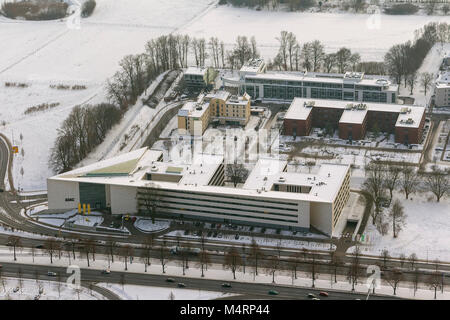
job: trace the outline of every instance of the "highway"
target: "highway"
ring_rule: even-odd
[[[176,281],[172,283],[166,281],[168,276],[114,271],[107,275],[102,274],[100,270],[85,269],[81,269],[81,280],[86,283],[106,283],[127,284],[147,286],[177,288],[177,283],[184,283],[188,289],[215,291],[238,294],[260,299],[260,298],[267,299],[271,298],[280,299],[308,300],[307,293],[313,293],[319,297],[319,290],[315,289],[272,284],[265,284],[230,281],[232,288],[221,288],[224,281],[205,279],[178,277],[169,277]],[[37,270],[40,280],[54,280],[57,278],[46,275],[49,271],[59,273],[61,281],[65,281],[69,275],[64,267],[44,266],[24,264],[6,263],[2,263],[2,268],[3,276],[17,277],[17,271],[20,267],[23,278],[35,279]],[[327,291],[330,297],[321,299],[343,300],[366,299],[366,295],[348,292],[334,291]],[[375,300],[397,300],[400,298],[388,296],[370,295],[370,299]],[[268,290],[274,290],[280,294],[275,296],[268,295]]]

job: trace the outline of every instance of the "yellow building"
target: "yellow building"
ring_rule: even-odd
[[[202,135],[207,128],[210,122],[214,120],[218,120],[220,124],[232,124],[245,126],[248,122],[250,118],[250,112],[251,108],[250,101],[250,96],[246,94],[242,96],[234,96],[225,91],[216,91],[204,96],[200,96],[197,102],[188,102],[178,111],[178,127],[181,134],[188,134],[197,136]]]

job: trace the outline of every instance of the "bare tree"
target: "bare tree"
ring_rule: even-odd
[[[50,260],[52,264],[53,262],[53,256],[58,249],[58,245],[59,245],[58,241],[54,238],[49,238],[45,241],[44,246],[45,252],[50,256]]]
[[[8,245],[10,245],[13,249],[14,262],[15,261],[17,261],[16,252],[16,250],[22,248],[22,242],[20,237],[15,235],[12,235],[8,237]]]
[[[267,271],[272,277],[272,283],[275,283],[275,277],[276,271],[278,271],[280,267],[280,259],[279,257],[275,255],[271,255],[271,256],[266,257],[265,268]]]
[[[381,256],[382,254],[383,266],[385,268],[387,268],[387,261],[388,261],[390,257],[389,252],[387,249],[385,249],[383,250]]]
[[[411,266],[411,269],[415,269],[415,264],[417,260],[417,255],[415,253],[411,253],[409,257],[408,256],[408,260]]]
[[[315,286],[315,280],[317,279],[318,267],[316,259],[316,255],[317,254],[313,253],[311,254],[311,258],[309,262],[310,266],[311,277],[312,281],[312,288],[316,287]]]
[[[417,74],[416,72],[412,72],[407,78],[407,82],[410,89],[410,95],[413,95],[413,91],[417,82]]]
[[[352,254],[351,264],[349,270],[349,276],[352,286],[352,291],[355,291],[355,285],[357,285],[360,275],[360,255],[361,253],[358,244],[355,248],[354,252]]]
[[[125,271],[129,270],[128,269],[128,260],[133,257],[134,253],[134,250],[132,246],[127,244],[128,245],[125,245],[121,248],[120,253],[122,257],[124,260],[125,267]]]
[[[161,193],[157,185],[153,183],[149,183],[143,188],[139,188],[137,196],[138,201],[137,203],[138,207],[138,211],[142,212],[143,211],[149,215],[150,215],[153,225],[155,222],[155,218],[156,216],[158,203],[160,202],[161,197]]]
[[[402,171],[400,183],[401,187],[405,194],[406,199],[408,199],[410,194],[415,192],[417,188],[418,182],[418,177],[412,168],[406,165],[404,165],[402,169]]]
[[[375,224],[378,216],[381,212],[381,200],[384,194],[385,171],[383,165],[377,162],[371,162],[365,169],[367,177],[363,185],[364,190],[368,192],[371,196],[374,202],[375,208],[372,213],[372,223]]]
[[[165,269],[169,259],[168,258],[168,254],[167,241],[164,237],[159,249],[159,256],[162,268],[162,272],[165,273]]]
[[[147,266],[150,266],[151,264],[151,252],[153,248],[153,234],[152,236],[151,234],[146,236],[144,246],[144,254],[145,262],[144,260],[145,268],[145,272],[147,272]]]
[[[420,77],[420,85],[423,87],[424,91],[424,95],[426,95],[428,90],[429,89],[431,85],[433,80],[433,76],[431,73],[427,72],[423,72]]]
[[[389,216],[390,217],[392,224],[393,230],[393,234],[394,238],[396,238],[401,230],[405,227],[406,223],[406,219],[407,215],[404,213],[404,209],[402,205],[399,200],[395,200],[391,210],[390,209]]]
[[[198,264],[201,270],[201,277],[204,277],[204,270],[207,269],[208,265],[210,265],[211,262],[210,257],[208,251],[204,250],[201,250],[198,256]]]
[[[441,282],[442,274],[438,273],[440,272],[435,271],[432,275],[429,276],[428,281],[431,290],[432,289],[434,292],[434,299],[438,298],[437,297],[437,290],[441,288]]]
[[[312,67],[314,72],[318,72],[322,63],[324,59],[325,54],[324,50],[324,46],[320,41],[316,40],[311,43],[312,63]]]
[[[440,170],[438,166],[433,166],[431,172],[425,174],[425,185],[436,197],[437,202],[441,202],[439,200],[449,192],[450,188],[449,180],[450,170]]]
[[[414,268],[413,279],[413,283],[414,297],[416,293],[418,288],[418,285],[420,281],[420,272],[418,268]]]
[[[236,271],[240,268],[242,264],[242,260],[240,255],[238,251],[235,247],[231,247],[225,254],[224,259],[224,268],[227,269],[231,270],[233,274],[233,279],[236,279]]]
[[[397,187],[399,185],[401,173],[401,168],[397,166],[389,166],[386,171],[386,173],[384,177],[384,182],[385,186],[388,190],[390,195],[389,204],[392,200],[393,196],[393,192]]]
[[[111,262],[114,263],[114,252],[116,248],[117,244],[115,240],[112,238],[110,236],[106,242],[106,246],[109,254],[111,258]]]
[[[258,268],[260,260],[264,257],[263,253],[262,253],[261,249],[254,239],[253,239],[250,245],[250,248],[249,259],[253,266],[255,273],[256,277],[258,274]]]
[[[242,163],[235,163],[231,164],[226,165],[226,173],[227,177],[231,180],[235,188],[239,183],[243,183],[247,177],[249,173],[249,172]]]
[[[403,275],[401,271],[399,270],[393,269],[395,270],[388,271],[385,277],[386,282],[393,288],[393,294],[396,295],[396,292],[399,284],[403,279]]]
[[[399,257],[401,269],[402,268],[404,267],[404,265],[406,259],[406,255],[403,253],[401,253]]]

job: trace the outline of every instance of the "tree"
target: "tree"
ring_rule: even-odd
[[[266,259],[265,267],[267,271],[272,277],[272,283],[275,283],[275,275],[280,266],[280,258],[276,255],[270,255],[272,256],[268,256]]]
[[[236,279],[236,272],[240,267],[242,264],[242,260],[240,255],[238,251],[235,247],[231,247],[225,254],[224,261],[224,268],[226,269],[230,269],[233,274],[233,279]]]
[[[143,207],[146,213],[150,215],[152,223],[155,224],[155,219],[157,212],[157,208],[161,198],[161,193],[157,185],[153,183],[148,183],[144,188],[140,188],[137,195],[138,199],[138,207],[139,211]]]
[[[389,203],[391,203],[393,196],[393,192],[397,187],[399,185],[401,172],[401,168],[397,166],[389,166],[384,177],[384,184],[387,189],[388,189],[390,197],[389,199]]]
[[[413,279],[413,283],[414,297],[418,288],[418,286],[420,279],[420,272],[418,268],[414,268]]]
[[[312,67],[312,68],[314,72],[318,72],[322,63],[324,59],[325,54],[324,50],[324,46],[320,41],[316,40],[311,43]]]
[[[387,261],[388,261],[390,257],[389,252],[387,249],[384,249],[382,252],[383,267],[386,268],[387,268]]]
[[[49,254],[51,263],[53,263],[53,256],[55,252],[56,251],[58,250],[59,242],[54,238],[49,238],[45,241],[44,246],[44,248],[46,253]]]
[[[165,237],[164,237],[159,249],[159,256],[162,268],[162,272],[165,273],[165,268],[168,262],[168,254],[167,241]]]
[[[424,93],[425,97],[427,95],[427,91],[431,85],[433,80],[433,76],[431,73],[427,72],[423,72],[420,77],[420,83],[424,90]]]
[[[13,247],[13,251],[14,261],[17,261],[16,253],[16,249],[21,248],[22,246],[22,242],[20,237],[18,236],[12,235],[8,237],[8,241],[9,245]]]
[[[396,291],[400,282],[403,280],[403,275],[401,271],[399,270],[393,269],[395,270],[388,271],[385,277],[386,282],[393,288],[393,294],[396,295]]]
[[[261,249],[254,239],[252,239],[252,241],[250,245],[249,259],[253,266],[255,273],[256,277],[258,274],[258,268],[259,262],[263,257],[264,256],[261,250]]]
[[[434,299],[438,298],[437,297],[437,291],[440,287],[441,289],[441,282],[442,274],[438,273],[440,272],[435,271],[432,275],[430,275],[428,280],[430,287],[434,292]]]
[[[404,213],[404,209],[402,205],[399,200],[395,200],[391,210],[390,209],[389,216],[392,222],[393,231],[393,235],[396,239],[398,235],[401,230],[405,227],[406,223],[406,219],[407,215]]]
[[[151,253],[153,246],[153,236],[154,235],[150,234],[145,237],[144,250],[144,254],[145,262],[144,260],[145,268],[145,272],[147,272],[147,266],[150,266],[151,264]]]
[[[412,168],[406,165],[404,165],[402,169],[402,171],[400,183],[401,187],[405,194],[406,199],[408,199],[410,194],[415,192],[417,188],[418,180],[418,176],[417,176]]]
[[[409,86],[410,90],[410,95],[413,95],[413,90],[415,86],[417,83],[417,74],[418,73],[414,72],[410,74],[409,74],[407,78],[407,82]]]
[[[352,255],[351,263],[349,271],[349,276],[352,286],[352,291],[355,291],[355,286],[358,282],[360,275],[360,258],[361,252],[359,246],[357,245]]]
[[[111,262],[114,263],[114,252],[116,248],[117,244],[116,241],[112,240],[114,239],[110,237],[108,237],[108,239],[106,243],[107,249],[109,254],[111,258]]]
[[[381,200],[384,194],[385,171],[383,165],[377,162],[371,162],[365,169],[367,177],[363,185],[364,190],[371,195],[373,201],[376,209],[372,211],[372,223],[375,225],[377,219],[381,211]]]
[[[313,253],[311,255],[310,265],[310,269],[312,281],[312,288],[316,287],[315,286],[315,280],[317,279],[318,267],[316,260],[316,255],[317,254]]]
[[[201,277],[204,277],[204,273],[205,267],[207,270],[208,264],[209,266],[211,262],[210,257],[208,251],[204,250],[201,250],[198,257],[199,261],[198,262],[199,267],[200,265],[201,271]]]
[[[406,258],[406,255],[403,253],[401,253],[399,257],[400,263],[401,268],[403,268]]]
[[[359,55],[355,54],[352,54],[350,49],[343,47],[337,51],[336,54],[336,63],[338,67],[338,72],[341,73],[345,73],[349,69],[352,64],[356,64],[359,59]]]
[[[132,246],[127,244],[128,245],[123,246],[120,251],[122,258],[123,256],[125,267],[125,271],[129,270],[128,269],[128,259],[132,258],[134,254],[134,250]]]
[[[236,162],[232,164],[228,164],[226,167],[226,174],[228,177],[232,182],[235,188],[239,183],[243,183],[246,179],[249,173],[249,172],[242,163],[238,163]]]
[[[433,166],[431,172],[425,174],[425,185],[429,191],[431,191],[436,197],[437,202],[441,201],[439,200],[449,192],[450,188],[449,180],[450,170],[446,169],[446,170],[439,169],[437,166]]]
[[[417,255],[415,253],[411,253],[409,257],[408,256],[408,260],[411,266],[411,269],[415,269],[415,264],[417,260]]]
[[[330,54],[325,54],[323,61],[324,70],[326,73],[330,73],[334,67],[336,63],[336,54],[332,53]]]

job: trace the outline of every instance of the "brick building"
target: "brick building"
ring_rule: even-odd
[[[285,116],[283,132],[284,135],[299,136],[305,136],[309,135],[312,127],[318,127],[326,129],[337,129],[341,139],[358,140],[362,140],[368,130],[386,132],[394,134],[396,143],[417,144],[421,142],[423,128],[425,120],[425,108],[423,107],[390,104],[370,103],[351,103],[339,100],[332,100],[295,98],[289,108]]]

